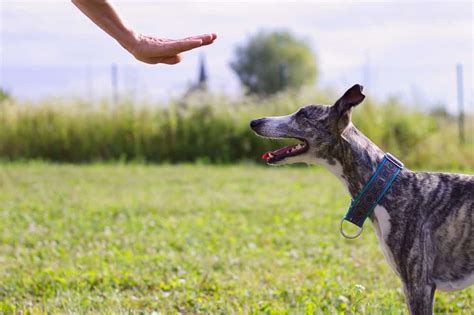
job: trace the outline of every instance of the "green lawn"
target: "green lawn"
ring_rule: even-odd
[[[247,166],[157,166],[123,165],[63,166],[42,164],[1,164],[0,169],[0,312],[101,313],[187,313],[237,314],[244,313],[391,314],[406,313],[400,282],[384,260],[370,222],[360,239],[348,241],[339,236],[338,224],[348,205],[349,197],[340,183],[328,172],[315,168],[278,168]],[[437,293],[435,310],[440,313],[469,314],[474,307],[474,288],[454,293]]]

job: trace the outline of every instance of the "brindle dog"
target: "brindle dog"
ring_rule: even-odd
[[[458,174],[417,172],[404,168],[388,191],[370,216],[385,257],[402,281],[407,303],[411,314],[432,314],[434,294],[435,290],[448,291],[464,289],[474,283],[474,176]],[[263,156],[269,164],[277,165],[301,162],[311,164],[319,164],[325,166],[341,180],[354,199],[374,172],[384,156],[384,152],[360,132],[351,121],[351,109],[363,101],[362,86],[354,84],[333,106],[313,105],[307,106],[288,116],[270,117],[253,120],[249,125],[258,135],[268,138],[294,138],[300,140],[300,144],[287,147],[267,153]]]

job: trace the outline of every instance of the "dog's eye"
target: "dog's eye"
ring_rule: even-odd
[[[299,110],[296,114],[297,117],[300,118],[308,118],[306,110],[303,108]]]

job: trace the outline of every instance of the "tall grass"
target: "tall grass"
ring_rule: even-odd
[[[262,152],[277,147],[277,143],[256,137],[247,126],[250,120],[261,116],[288,114],[305,104],[314,103],[331,104],[326,93],[315,97],[313,93],[294,94],[286,93],[264,100],[244,98],[234,102],[224,97],[199,95],[179,101],[173,101],[163,106],[125,102],[117,106],[111,106],[105,103],[95,107],[79,102],[68,103],[58,101],[32,105],[9,101],[0,103],[0,158],[11,160],[24,159],[37,159],[61,162],[126,161],[163,162],[167,163],[188,162],[230,163],[245,160],[257,160]],[[474,144],[472,124],[468,122],[467,143],[463,145],[458,144],[455,122],[448,117],[436,117],[405,108],[392,99],[376,106],[373,101],[367,100],[354,111],[355,125],[378,145],[403,159],[409,167],[442,169],[451,168],[474,168]]]

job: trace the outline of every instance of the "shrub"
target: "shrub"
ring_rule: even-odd
[[[95,107],[79,102],[72,103],[26,104],[7,102],[0,104],[0,157],[8,160],[27,159],[38,159],[57,162],[138,161],[161,163],[193,162],[230,163],[248,160],[257,161],[262,153],[281,145],[258,137],[248,127],[249,120],[264,116],[289,114],[305,104],[314,103],[328,103],[325,92],[314,98],[314,93],[286,93],[262,100],[244,98],[234,102],[224,97],[212,96],[196,99],[188,98],[179,102],[170,102],[167,106],[137,105],[125,103],[113,108],[105,104]],[[457,129],[454,121],[408,110],[392,99],[378,106],[369,99],[354,110],[354,121],[356,126],[378,145],[402,159],[411,168],[474,168],[472,131],[468,133],[467,144],[459,145],[456,136]]]

